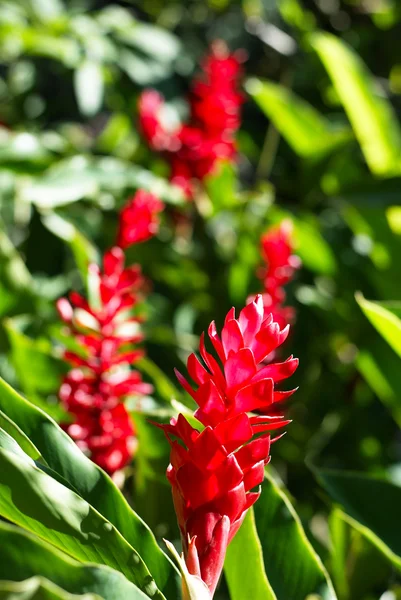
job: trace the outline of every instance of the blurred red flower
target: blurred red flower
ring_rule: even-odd
[[[143,382],[140,373],[130,366],[143,355],[143,351],[133,347],[143,338],[140,328],[140,317],[134,315],[133,310],[137,304],[143,280],[139,266],[124,267],[124,251],[117,246],[105,253],[102,272],[95,264],[90,265],[92,293],[95,300],[89,302],[76,292],[71,292],[69,301],[65,298],[58,299],[57,306],[60,316],[67,325],[78,346],[77,351],[65,351],[64,357],[73,367],[64,378],[59,393],[63,405],[74,418],[73,424],[64,426],[68,433],[79,443],[80,447],[90,453],[92,460],[107,470],[110,474],[126,465],[132,459],[134,448],[132,441],[134,429],[122,402],[126,396],[152,393],[152,386]]]
[[[164,207],[163,202],[154,195],[143,190],[138,190],[134,196],[130,198],[120,212],[119,227],[117,242],[120,247],[124,249],[135,243],[143,242],[149,239],[158,232],[159,224],[159,213],[163,211]]]
[[[188,198],[192,197],[194,181],[202,181],[213,169],[217,161],[221,159],[233,160],[236,153],[235,134],[240,125],[240,109],[244,99],[239,90],[239,83],[242,73],[241,64],[244,60],[244,54],[240,51],[231,55],[223,42],[214,42],[210,53],[203,62],[201,75],[194,78],[189,98],[189,102],[191,113],[188,123],[175,126],[169,126],[163,116],[164,99],[156,90],[146,90],[141,96],[139,102],[139,121],[143,134],[151,149],[162,153],[169,163],[171,169],[170,178],[172,182],[181,187]]]
[[[293,253],[294,248],[293,235],[293,225],[291,221],[286,219],[279,224],[272,227],[261,236],[261,252],[265,265],[259,272],[259,277],[263,283],[263,291],[262,296],[266,314],[272,313],[274,320],[283,326],[287,323],[293,323],[295,316],[295,312],[293,307],[284,305],[286,297],[284,286],[289,283],[294,276],[295,271],[302,265],[299,257]]]

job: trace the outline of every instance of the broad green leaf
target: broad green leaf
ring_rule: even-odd
[[[86,116],[93,116],[98,112],[102,105],[104,90],[102,67],[97,61],[87,59],[75,70],[74,79],[75,92],[79,108],[82,114]]]
[[[224,572],[228,584],[231,600],[243,600],[243,598],[252,598],[252,600],[276,600],[277,598],[267,578],[263,560],[263,555],[261,542],[258,536],[253,509],[251,508],[248,512],[244,521],[234,539],[229,545],[224,565]]]
[[[144,53],[156,60],[162,63],[170,62],[176,59],[180,51],[181,45],[179,39],[167,30],[153,25],[138,22],[133,26],[127,27],[118,31],[117,35],[118,39],[126,44],[135,48],[141,53]]]
[[[113,154],[122,158],[131,156],[139,144],[139,138],[138,134],[133,127],[132,120],[129,115],[122,112],[118,112],[111,115],[106,125],[96,140],[96,147],[104,154]]]
[[[401,357],[401,319],[392,311],[391,304],[392,303],[384,304],[375,303],[365,299],[361,294],[357,294],[356,299],[363,312],[372,324],[395,351]],[[395,311],[399,313],[399,305],[395,304]]]
[[[341,511],[336,508],[330,513],[329,522],[331,549],[331,571],[337,591],[342,598],[348,598],[349,588],[347,578],[347,570],[346,565],[348,556],[349,534],[348,527],[341,515]]]
[[[60,18],[63,16],[64,10],[63,3],[59,0],[29,0],[28,4],[35,17],[44,23],[50,22]]]
[[[330,495],[344,510],[351,522],[356,527],[394,563],[397,568],[401,569],[401,522],[399,518],[399,508],[401,504],[401,487],[386,479],[355,472],[349,472],[330,469],[316,468],[315,472],[320,482]]]
[[[45,395],[57,392],[60,385],[61,377],[66,370],[64,362],[54,356],[49,341],[45,339],[40,339],[36,340],[29,337],[20,331],[18,324],[22,319],[9,319],[5,320],[5,327],[11,347],[11,359],[19,380],[21,387],[26,394]]]
[[[53,233],[58,237],[63,240],[69,245],[74,256],[75,262],[85,282],[88,274],[88,264],[98,262],[98,252],[94,245],[69,221],[58,214],[54,212],[49,214],[45,214],[42,218],[44,225]]]
[[[19,427],[0,410],[0,427],[13,438],[14,438],[19,445],[28,456],[34,460],[38,460],[43,462],[45,460],[41,456],[39,451]]]
[[[332,150],[350,139],[350,130],[337,127],[324,117],[313,107],[290,90],[281,85],[267,81],[255,79],[249,79],[246,85],[246,89],[287,142],[298,155],[305,157],[318,157]]]
[[[46,150],[37,136],[27,132],[15,133],[2,129],[0,131],[0,160],[2,165],[9,164],[28,162],[40,165],[48,163],[51,158],[51,154]]]
[[[33,295],[34,282],[29,271],[26,267],[23,260],[18,251],[14,246],[3,228],[2,222],[0,219],[0,316],[9,314],[11,310],[22,312],[27,309],[31,309],[34,301]]]
[[[314,550],[305,533],[297,513],[286,495],[277,485],[268,474],[262,486],[261,496],[254,506],[256,529],[261,543],[266,574],[269,582],[278,600],[303,600],[310,595],[318,595],[324,600],[335,600],[336,596],[331,582],[321,560]]]
[[[41,175],[31,181],[27,182],[21,190],[20,195],[23,200],[37,205],[39,209],[49,209],[69,204],[87,198],[97,201],[99,194],[103,191],[121,194],[122,190],[130,190],[138,188],[144,188],[159,196],[167,202],[174,204],[182,204],[184,200],[182,192],[178,187],[171,184],[147,170],[115,157],[89,157],[77,155],[73,157],[61,160],[54,164]]]
[[[230,163],[226,161],[221,161],[206,178],[205,181],[206,189],[212,203],[211,212],[214,213],[218,212],[223,209],[229,209],[239,202],[236,195],[236,172],[234,166]]]
[[[384,340],[379,335],[375,333],[374,338],[364,343],[362,348],[360,348],[356,357],[356,366],[358,370],[375,393],[391,413],[394,419],[401,429],[401,395],[400,397],[401,383],[400,358]]]
[[[18,581],[40,575],[72,594],[79,594],[84,590],[89,593],[98,595],[107,600],[144,600],[148,597],[119,572],[105,566],[78,562],[42,540],[23,530],[7,523],[0,522],[0,546],[2,550],[2,559],[0,563],[0,580]]]
[[[0,257],[1,261],[0,266],[1,279],[6,279],[13,289],[20,290],[31,290],[33,283],[32,278],[22,258],[14,246],[4,230],[2,222],[0,220]]]
[[[171,71],[170,66],[155,60],[145,55],[140,55],[139,53],[135,53],[127,49],[122,49],[119,56],[118,63],[119,67],[123,70],[134,83],[144,86],[148,86],[158,82],[167,78]]]
[[[152,360],[147,357],[142,357],[137,363],[139,370],[150,378],[156,390],[158,397],[168,403],[170,403],[172,399],[180,400],[182,396],[181,392],[166,375]]]
[[[321,226],[318,220],[311,215],[304,214],[298,215],[294,215],[277,207],[274,205],[268,214],[274,223],[287,219],[292,220],[294,227],[294,235],[295,251],[301,259],[304,266],[317,273],[328,275],[333,275],[337,268],[337,263],[335,255],[330,246],[321,233]]]
[[[51,582],[41,577],[33,577],[27,580],[19,582],[5,581],[0,581],[0,600],[89,600],[101,600],[100,597],[93,594],[86,594],[72,595]]]
[[[109,521],[78,495],[42,471],[23,451],[9,435],[0,430],[0,514],[5,518],[23,527],[77,559],[106,565],[116,569],[151,597],[164,598],[140,556]]]
[[[319,225],[317,221],[297,218],[294,221],[294,238],[296,246],[296,252],[300,257],[305,266],[315,272],[328,275],[333,275],[337,267],[335,256],[330,246],[321,234]]]
[[[348,116],[359,142],[367,163],[371,171],[379,175],[389,176],[400,172],[401,164],[400,158],[401,150],[401,131],[395,114],[389,101],[376,91],[374,79],[358,55],[343,41],[331,34],[322,32],[312,34],[309,38],[312,46],[320,57],[329,75]]]
[[[24,433],[31,439],[51,468],[67,480],[89,504],[114,525],[132,547],[136,549],[150,570],[159,588],[168,597],[177,596],[177,572],[172,563],[159,547],[151,531],[138,515],[131,509],[123,496],[106,473],[91,461],[79,450],[74,442],[41,410],[24,399],[0,378],[0,409],[21,428]]]
[[[392,564],[388,559],[362,532],[360,526],[356,523],[351,523],[349,518],[337,506],[332,512],[329,519],[330,535],[330,564],[339,597],[350,600],[356,598],[367,598],[372,589],[375,589],[393,576]]]

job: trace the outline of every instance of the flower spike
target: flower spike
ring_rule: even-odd
[[[236,318],[234,309],[229,311],[220,336],[213,323],[209,328],[209,337],[221,362],[207,352],[203,335],[200,341],[200,352],[203,363],[193,354],[189,356],[187,364],[188,373],[195,384],[191,384],[177,371],[178,380],[199,406],[194,415],[205,428],[201,431],[195,428],[181,414],[167,425],[157,425],[163,429],[171,447],[170,462],[166,475],[172,486],[173,499],[182,540],[182,544],[188,572],[204,581],[212,599],[221,574],[227,547],[241,525],[247,511],[258,499],[265,467],[269,463],[271,443],[279,438],[271,439],[271,432],[291,422],[275,412],[275,405],[293,393],[276,390],[276,385],[293,374],[299,362],[292,357],[281,363],[270,363],[268,358],[284,341],[288,334],[288,326],[282,327],[264,312],[263,297],[257,296]]]

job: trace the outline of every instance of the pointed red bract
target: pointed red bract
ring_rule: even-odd
[[[291,281],[295,272],[301,265],[299,257],[292,253],[294,249],[293,238],[293,223],[289,220],[284,220],[277,226],[273,226],[261,236],[261,252],[265,265],[259,272],[259,277],[263,284],[263,291],[262,295],[265,315],[272,314],[274,320],[282,327],[287,323],[294,323],[295,312],[292,306],[285,306],[286,294],[284,286]]]
[[[244,57],[240,51],[231,55],[223,42],[214,42],[210,53],[203,62],[201,74],[194,79],[189,98],[190,118],[188,123],[179,125],[169,125],[165,119],[164,98],[154,90],[144,90],[139,101],[139,119],[141,130],[151,149],[162,153],[169,163],[171,168],[170,177],[171,181],[181,187],[187,197],[192,197],[194,190],[194,182],[203,180],[213,169],[219,159],[233,160],[236,154],[235,134],[240,125],[240,109],[243,102],[243,97],[239,90],[239,83],[242,73],[241,67]]]
[[[281,328],[269,315],[265,316],[263,298],[259,295],[243,309],[237,319],[233,308],[228,314],[220,336],[213,323],[209,329],[209,337],[219,357],[219,361],[206,350],[204,336],[199,343],[202,362],[193,354],[188,358],[187,369],[194,384],[190,384],[181,374],[176,373],[181,384],[191,394],[198,406],[195,416],[205,428],[201,431],[195,428],[181,414],[167,425],[161,425],[171,446],[171,453],[167,476],[172,486],[173,499],[181,534],[184,553],[189,572],[202,578],[213,597],[223,566],[227,546],[238,530],[248,510],[259,497],[265,466],[270,461],[271,432],[290,423],[277,413],[275,404],[292,393],[275,390],[277,384],[293,374],[299,361],[291,357],[282,363],[269,363],[267,357],[284,342],[288,334],[288,326]],[[252,414],[254,410],[261,414]]]
[[[156,196],[143,190],[139,190],[126,204],[120,212],[119,229],[117,242],[120,247],[125,249],[133,244],[145,241],[152,237],[157,233],[159,226],[159,213],[163,211],[164,205]]]
[[[73,423],[64,425],[65,430],[90,457],[110,474],[124,467],[132,459],[135,449],[134,425],[122,403],[126,396],[150,394],[152,387],[143,381],[139,372],[132,369],[131,365],[143,355],[143,351],[132,347],[143,339],[139,317],[131,312],[138,301],[143,280],[139,266],[125,267],[124,251],[118,246],[104,253],[102,272],[96,264],[89,265],[93,298],[92,304],[76,292],[70,293],[69,301],[63,297],[56,303],[61,318],[68,326],[70,333],[74,336],[77,347],[76,351],[66,351],[63,358],[74,367],[64,377],[59,393],[62,404],[73,418]]]

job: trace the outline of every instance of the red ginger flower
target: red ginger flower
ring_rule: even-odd
[[[70,293],[70,302],[65,298],[58,300],[57,307],[61,317],[68,325],[80,348],[80,352],[65,351],[64,357],[74,367],[66,374],[60,389],[60,398],[64,406],[75,418],[75,422],[65,426],[67,432],[91,453],[91,458],[110,473],[127,464],[132,457],[132,444],[133,428],[123,406],[119,404],[128,394],[150,394],[152,387],[142,381],[140,374],[136,371],[129,369],[129,365],[142,356],[142,351],[131,347],[143,338],[139,328],[139,318],[129,315],[138,300],[138,294],[143,281],[138,265],[124,268],[124,255],[121,248],[115,247],[104,254],[102,273],[96,265],[90,265],[92,278],[97,280],[98,305],[94,306],[76,292]]]
[[[204,60],[202,75],[194,79],[189,101],[191,112],[189,123],[170,128],[163,118],[164,99],[156,90],[145,90],[139,101],[139,120],[142,131],[151,149],[162,153],[171,165],[170,180],[182,188],[187,197],[193,196],[193,182],[197,180],[202,181],[213,169],[217,161],[221,159],[232,160],[236,155],[235,134],[240,125],[240,108],[244,99],[238,88],[238,83],[242,74],[240,66],[244,59],[241,53],[230,54],[224,43],[218,42],[212,45],[211,54]]]
[[[136,448],[135,429],[124,404],[118,404],[110,410],[104,410],[100,413],[87,411],[77,411],[75,422],[66,427],[67,431],[82,451],[90,454],[92,460],[110,474],[124,467],[131,460]]]
[[[222,570],[227,547],[240,527],[247,511],[259,497],[260,491],[251,491],[263,481],[265,465],[270,461],[271,431],[288,424],[282,417],[273,414],[276,404],[291,395],[295,390],[285,392],[276,390],[276,384],[293,374],[299,361],[291,357],[284,362],[265,364],[266,357],[285,341],[289,330],[288,326],[283,329],[273,320],[272,315],[265,317],[262,296],[247,305],[236,320],[234,308],[228,313],[220,337],[213,322],[208,329],[209,338],[220,360],[221,364],[206,350],[203,334],[200,341],[200,352],[204,365],[193,354],[189,355],[187,366],[190,376],[198,386],[194,389],[182,375],[177,373],[180,383],[191,394],[198,406],[195,416],[206,427],[199,433],[181,414],[168,425],[162,425],[171,446],[171,453],[167,476],[172,486],[173,499],[181,534],[185,558],[189,572],[200,577],[207,584],[212,598]],[[264,415],[253,415],[252,411],[261,411]]]
[[[271,312],[277,322],[281,325],[294,321],[294,309],[288,306],[284,306],[286,296],[284,286],[293,278],[295,271],[302,265],[299,257],[293,254],[293,226],[292,222],[288,220],[284,220],[277,226],[272,227],[261,236],[261,250],[262,256],[266,264],[265,268],[261,270],[260,277],[264,286],[263,298],[266,314]]]
[[[159,225],[159,214],[164,208],[164,203],[154,195],[143,190],[138,190],[134,196],[129,200],[120,212],[119,228],[117,244],[124,249],[135,243],[146,241],[154,235],[158,231]]]

